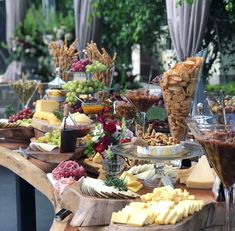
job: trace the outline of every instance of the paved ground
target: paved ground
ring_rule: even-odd
[[[0,166],[0,231],[17,231],[16,205],[15,184],[15,177],[13,173],[6,169]],[[43,196],[40,192],[36,191],[36,200],[37,222],[37,231],[48,231],[53,219],[53,209],[47,198]]]

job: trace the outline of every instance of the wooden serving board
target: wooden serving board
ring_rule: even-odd
[[[44,120],[39,119],[35,118],[33,118],[32,121],[32,126],[33,128],[38,130],[44,133],[46,132],[50,132],[54,130],[62,128],[60,127],[62,126],[50,125]]]
[[[100,171],[102,167],[102,164],[100,164],[96,163],[91,160],[87,158],[86,159],[82,159],[78,162],[82,165],[83,165],[86,170],[87,171],[93,174],[98,175],[100,174]]]
[[[18,142],[12,142],[8,140],[2,139],[0,139],[0,146],[11,150],[16,150],[20,148],[27,148],[29,143],[29,142],[20,141]]]
[[[74,215],[70,223],[71,226],[79,227],[90,226],[94,226],[107,225],[110,223],[112,212],[119,211],[128,204],[132,200],[114,199],[103,199],[90,196],[82,194],[80,190],[80,182],[77,182],[70,186],[66,188],[62,195],[62,197],[60,201],[61,207],[72,211]]]
[[[34,137],[34,129],[31,127],[16,127],[14,128],[0,128],[0,138],[4,138],[5,140],[5,142],[9,142],[20,143],[20,142],[25,143],[29,142],[31,137]]]
[[[181,230],[190,231],[198,231],[205,228],[215,227],[222,227],[225,223],[225,210],[224,203],[216,203],[210,190],[188,189],[189,193],[195,195],[196,198],[204,201],[205,205],[201,211],[183,220],[175,225],[150,225],[142,227],[136,227],[118,224],[114,224],[110,223],[112,212],[118,211],[125,207],[131,200],[101,199],[81,194],[79,183],[75,183],[64,191],[61,201],[61,206],[73,212],[73,217],[70,223],[71,226],[76,227],[80,230],[92,231],[96,227],[100,227],[100,230],[119,231],[183,231]],[[153,188],[145,188],[139,192],[142,194],[152,192]],[[177,187],[185,188],[184,186],[180,185]]]
[[[60,149],[59,148],[55,149],[50,152],[34,151],[27,149],[25,151],[28,156],[35,159],[49,163],[57,164],[61,162],[61,161],[72,160],[76,160],[80,158],[83,154],[84,148],[82,147],[83,148],[78,147],[74,152],[68,153],[60,153]]]

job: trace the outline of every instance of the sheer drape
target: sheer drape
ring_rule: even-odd
[[[210,10],[211,0],[194,0],[194,3],[192,5],[185,3],[177,7],[177,0],[166,0],[168,24],[172,41],[178,58],[180,60],[184,60],[190,56],[195,56],[200,49],[205,32],[207,24],[207,20],[209,15]],[[204,89],[202,81],[200,80],[195,96],[192,114],[197,114],[197,103],[200,102],[204,103],[206,105],[205,98]],[[208,114],[209,112],[207,107],[205,107],[203,113]]]
[[[87,42],[89,42],[92,40],[96,42],[98,42],[99,26],[99,20],[95,17],[91,17],[92,9],[92,1],[94,0],[74,0],[75,19],[75,23],[76,37],[77,37],[79,42],[78,45],[78,49],[81,50],[85,49]]]
[[[167,16],[171,37],[177,56],[180,60],[184,60],[186,57],[193,56],[197,53],[201,46],[205,31],[210,8],[211,0],[194,0],[194,3],[192,5],[184,3],[182,6],[176,6],[178,0],[166,0],[167,12]]]
[[[26,6],[26,0],[6,0],[6,41],[9,42],[14,33],[17,26],[23,19],[25,14]]]

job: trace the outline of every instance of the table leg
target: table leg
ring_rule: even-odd
[[[18,231],[36,231],[36,220],[35,199],[35,191],[34,187],[20,177],[16,175],[16,192],[17,212],[17,223]]]

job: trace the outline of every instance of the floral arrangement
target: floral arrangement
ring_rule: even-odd
[[[100,153],[104,159],[111,159],[112,157],[111,147],[116,144],[130,142],[132,137],[133,137],[133,133],[128,129],[127,130],[125,119],[124,119],[118,124],[117,124],[112,120],[105,122],[107,121],[101,121],[96,125],[94,130],[89,134],[89,140],[86,145],[85,154],[89,157],[93,156],[97,153]]]

